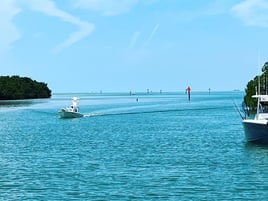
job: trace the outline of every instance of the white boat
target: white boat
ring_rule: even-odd
[[[79,112],[78,107],[78,103],[79,99],[77,97],[73,97],[72,99],[72,103],[70,107],[64,108],[59,111],[59,114],[60,118],[74,118],[83,117],[84,115],[80,113]]]
[[[249,142],[263,143],[267,144],[268,142],[268,95],[254,95],[253,98],[257,98],[257,111],[255,115],[254,119],[243,119],[242,123],[244,128],[246,140]]]

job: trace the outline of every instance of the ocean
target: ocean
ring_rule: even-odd
[[[127,93],[77,94],[55,94],[49,99],[26,100],[20,101],[0,101],[0,200],[146,200],[266,200],[268,196],[268,146],[250,144],[245,141],[241,118],[234,105],[241,105],[244,93],[237,91],[227,92],[192,92],[191,101],[187,100],[187,95],[183,93],[137,93],[131,96]],[[72,96],[78,96],[80,100],[79,104],[81,113],[85,114],[83,118],[69,119],[60,119],[57,113],[60,109],[69,105]]]

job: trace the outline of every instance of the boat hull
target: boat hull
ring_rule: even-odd
[[[83,117],[83,114],[76,112],[74,112],[62,110],[60,111],[59,112],[59,117],[62,118],[76,118]]]
[[[244,119],[243,124],[245,135],[246,140],[249,142],[257,143],[268,144],[268,127],[267,120],[245,120]]]

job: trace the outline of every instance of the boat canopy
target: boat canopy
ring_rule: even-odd
[[[254,95],[251,97],[256,98],[257,98],[261,101],[259,102],[268,102],[268,95]]]
[[[79,99],[78,97],[73,97],[72,100],[72,105],[75,109],[76,108],[78,107],[78,103]]]

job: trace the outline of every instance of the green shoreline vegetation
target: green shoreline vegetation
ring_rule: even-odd
[[[46,83],[42,82],[37,82],[37,81],[27,77],[22,77],[15,75],[13,76],[0,76],[0,100],[12,100],[27,99],[46,98],[50,98],[51,96],[51,91],[48,87]]]
[[[266,62],[263,66],[261,75],[257,76],[256,76],[251,80],[248,82],[246,87],[245,90],[244,102],[246,106],[250,108],[250,110],[255,110],[256,108],[256,98],[253,98],[251,97],[257,93],[262,95],[267,94],[268,96],[268,62]]]

